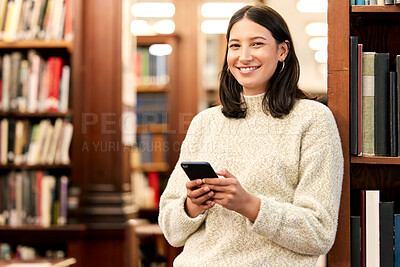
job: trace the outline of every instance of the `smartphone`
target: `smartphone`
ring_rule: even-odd
[[[183,162],[182,161],[181,166],[189,178],[191,180],[207,178],[218,178],[218,176],[215,172],[210,163],[206,162]]]

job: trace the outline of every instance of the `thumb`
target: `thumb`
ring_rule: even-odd
[[[221,169],[217,171],[216,170],[217,175],[224,176],[226,178],[237,178],[232,174],[227,170],[228,169],[223,168]]]

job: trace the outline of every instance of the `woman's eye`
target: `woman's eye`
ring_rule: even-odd
[[[261,46],[264,44],[261,42],[257,42],[252,44],[254,45],[252,46]]]
[[[239,44],[232,44],[228,47],[231,48],[238,48],[239,46]]]

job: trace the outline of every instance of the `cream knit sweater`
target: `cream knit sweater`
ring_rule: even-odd
[[[263,95],[244,98],[248,107],[246,119],[230,119],[223,116],[220,107],[210,108],[200,113],[193,119],[181,148],[180,158],[161,197],[159,223],[168,242],[174,246],[184,246],[183,252],[175,259],[174,266],[314,266],[319,255],[327,253],[333,244],[335,238],[343,172],[343,160],[340,139],[335,121],[329,109],[324,105],[312,100],[298,100],[290,114],[282,119],[277,119],[263,113],[261,103]],[[237,178],[245,190],[261,199],[261,205],[257,219],[252,223],[246,217],[217,205],[195,218],[190,218],[185,211],[186,190],[185,183],[189,180],[179,165],[181,161],[208,161],[216,169],[225,168]]]

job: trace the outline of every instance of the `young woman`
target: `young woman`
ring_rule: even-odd
[[[224,65],[220,77],[220,98],[222,105],[202,111],[193,119],[181,148],[180,158],[170,178],[166,189],[161,197],[159,223],[167,240],[174,246],[184,246],[184,251],[175,259],[174,266],[315,266],[318,256],[329,251],[335,239],[343,173],[343,160],[340,139],[335,121],[329,109],[324,105],[309,99],[298,87],[299,65],[288,28],[283,18],[274,10],[264,5],[245,6],[235,13],[230,21],[227,33],[227,48]],[[209,161],[222,178],[207,178],[190,181],[179,165],[183,161]]]

